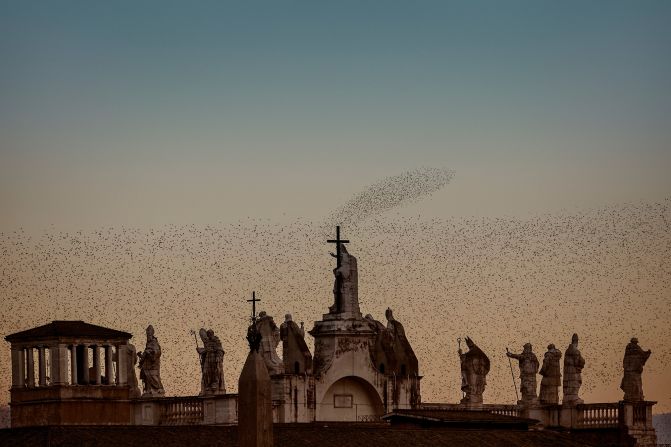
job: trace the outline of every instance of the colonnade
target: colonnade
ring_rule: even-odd
[[[12,348],[12,387],[17,388],[27,388],[44,387],[52,385],[126,385],[126,380],[124,355],[118,355],[120,350],[125,352],[125,345],[106,343],[84,343],[80,343],[47,345],[43,344]],[[37,354],[37,383],[35,378],[36,367],[35,351]],[[47,366],[47,354],[51,365]],[[88,356],[92,350],[91,361]],[[68,365],[70,369],[68,378]]]

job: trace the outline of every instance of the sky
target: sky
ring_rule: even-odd
[[[599,303],[613,289],[640,294],[639,307],[668,327],[670,315],[659,311],[659,303],[670,303],[668,207],[671,160],[671,3],[664,1],[498,1],[184,2],[1,1],[0,8],[0,234],[3,246],[0,315],[4,334],[47,322],[51,315],[114,325],[112,289],[135,302],[146,299],[131,327],[139,335],[162,300],[166,277],[154,276],[140,287],[129,279],[107,280],[90,296],[83,292],[101,278],[81,268],[70,282],[44,274],[73,270],[78,260],[65,256],[52,266],[49,255],[62,252],[56,236],[85,234],[96,249],[108,270],[126,272],[129,252],[106,243],[101,228],[123,241],[127,230],[150,252],[157,242],[152,231],[175,238],[192,225],[240,235],[242,243],[254,244],[254,232],[234,233],[237,224],[250,230],[262,219],[268,235],[284,224],[307,259],[316,259],[302,238],[316,243],[323,234],[311,227],[301,234],[302,222],[324,223],[335,209],[378,180],[423,167],[451,169],[455,176],[442,190],[383,216],[377,228],[364,225],[351,236],[375,239],[383,227],[408,220],[420,239],[424,228],[445,228],[447,247],[463,229],[473,242],[512,225],[511,236],[540,218],[543,235],[579,233],[571,255],[594,267],[586,273],[568,269],[566,284],[553,288],[545,271],[525,287],[544,289],[563,297],[586,279],[597,281],[592,295]],[[224,288],[235,301],[257,282],[270,281],[260,272],[255,278],[234,279]],[[621,254],[632,270],[607,287],[598,282]],[[376,275],[369,293],[391,293],[379,283],[394,277],[377,259],[367,259]],[[620,323],[663,346],[669,332],[644,333],[640,317]],[[305,293],[331,289],[327,263],[317,277],[302,288]],[[585,228],[604,230],[607,243],[628,242],[611,252],[584,235]],[[485,281],[466,295],[496,294],[505,305],[500,283]],[[242,271],[265,254],[253,245],[237,264]],[[462,258],[467,266],[491,268],[492,252],[484,250],[480,259]],[[571,263],[561,251],[547,263],[548,271]],[[435,383],[424,381],[437,399],[455,397]],[[612,212],[627,215],[615,232],[607,231]],[[501,323],[490,337],[511,336],[513,328]],[[404,287],[418,286],[431,269],[407,279]],[[192,392],[180,377],[168,380],[178,392]],[[660,387],[664,408],[671,409],[671,389]],[[177,267],[169,275],[187,280],[193,271]],[[51,288],[24,281],[26,276],[51,280]],[[520,305],[534,295],[513,287]],[[163,313],[163,324],[179,329],[181,322]],[[305,321],[318,318],[329,303],[323,301]],[[195,246],[207,240],[199,233],[185,239]],[[555,327],[556,334],[570,340],[571,328]],[[656,367],[658,384],[671,353]],[[265,256],[280,256],[285,245],[278,245]],[[89,299],[102,313],[81,309]],[[398,308],[406,299],[392,294],[389,298]],[[603,346],[622,341],[603,334]],[[459,288],[482,279],[474,273]],[[580,305],[588,313],[597,309],[589,302]],[[183,294],[201,293],[196,283]],[[409,246],[422,245],[411,237],[403,240]],[[209,296],[205,309],[222,298]],[[437,364],[426,376],[439,376]],[[42,303],[46,312],[33,312]]]
[[[669,192],[671,68],[668,2],[507,2],[504,7],[494,2],[197,2],[2,2],[0,18],[0,154],[1,228],[62,226],[67,228],[114,224],[207,223],[241,217],[321,217],[357,190],[381,177],[421,166],[444,166],[455,170],[457,181],[431,213],[438,216],[518,214],[664,197]]]

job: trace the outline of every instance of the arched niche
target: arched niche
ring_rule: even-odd
[[[380,416],[384,413],[384,409],[383,404],[375,388],[368,382],[358,377],[352,376],[348,376],[340,379],[333,383],[328,389],[319,405],[319,420],[326,421],[368,421]]]

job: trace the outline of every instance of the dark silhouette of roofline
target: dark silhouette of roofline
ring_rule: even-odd
[[[127,340],[132,338],[132,334],[84,322],[80,320],[74,321],[55,320],[50,323],[5,336],[5,340],[11,343],[15,342],[32,341],[57,338],[73,338],[116,339]]]

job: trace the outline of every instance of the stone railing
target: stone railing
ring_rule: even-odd
[[[492,404],[483,404],[481,408],[473,409],[471,410],[482,411],[487,411],[496,414],[520,417],[522,410],[518,405]],[[470,409],[460,404],[445,404],[423,403],[420,407],[424,409],[450,411],[465,411]]]
[[[490,405],[484,405],[484,409],[488,410],[495,414],[510,416],[521,417],[521,410],[519,406],[515,405],[498,405],[492,404]]]
[[[641,426],[645,426],[647,422],[647,405],[644,401],[644,403],[639,403],[633,404],[633,426],[636,427]]]
[[[195,397],[175,397],[171,398],[165,398],[160,400],[160,414],[159,425],[194,425],[203,424],[204,420],[204,408],[202,399]]]
[[[577,415],[575,428],[581,429],[592,428],[617,428],[619,425],[619,403],[593,403],[591,404],[581,404],[576,406]]]

